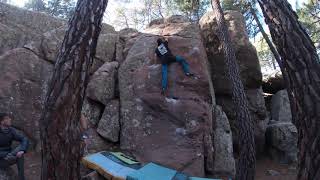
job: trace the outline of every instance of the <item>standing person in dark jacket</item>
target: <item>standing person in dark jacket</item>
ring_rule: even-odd
[[[9,115],[5,113],[0,113],[0,168],[7,168],[12,165],[16,163],[18,168],[19,178],[20,180],[24,180],[24,160],[23,155],[26,151],[29,143],[27,138],[24,136],[18,133],[17,132],[12,126],[11,128],[11,119]],[[20,145],[14,149],[11,148],[11,146],[13,141],[19,141]]]
[[[167,89],[167,79],[168,65],[171,63],[176,62],[180,63],[186,76],[193,76],[189,69],[189,65],[186,60],[182,57],[178,55],[174,56],[168,46],[168,41],[163,41],[163,40],[159,38],[157,41],[158,45],[156,49],[155,50],[156,55],[160,58],[162,65],[162,89],[161,94],[165,94],[165,92]]]

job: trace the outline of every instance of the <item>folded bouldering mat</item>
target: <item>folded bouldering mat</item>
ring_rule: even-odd
[[[168,180],[172,180],[175,175],[177,172],[177,171],[152,163],[148,163],[148,164],[138,170],[131,173],[127,175],[127,180]]]
[[[220,179],[215,179],[205,178],[193,177],[189,177],[189,179],[187,180],[222,180]]]
[[[158,165],[154,163],[148,163],[148,164],[138,170],[134,171],[129,174],[128,173],[127,180],[215,180],[213,179],[201,178],[193,177],[189,177],[186,174],[178,172],[175,170],[171,169]]]
[[[121,153],[115,152],[100,152],[93,154],[89,155],[82,158],[82,163],[87,167],[95,170],[104,177],[109,180],[125,180],[128,174],[130,174],[134,172],[141,167],[140,163],[129,157]]]
[[[160,165],[153,163],[149,163],[142,167],[140,163],[134,159],[122,153],[118,152],[109,152],[103,151],[83,157],[82,162],[86,167],[95,170],[104,177],[108,180],[219,180],[217,179],[210,179],[206,178],[190,177],[185,174],[169,168],[164,167]]]

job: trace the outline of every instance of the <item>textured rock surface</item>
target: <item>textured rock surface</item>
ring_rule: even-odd
[[[263,90],[264,92],[274,94],[277,92],[286,88],[284,80],[282,76],[281,70],[280,72],[279,70],[263,77],[263,85],[262,83]]]
[[[66,23],[61,19],[55,18],[50,16],[43,13],[34,12],[20,9],[16,7],[2,3],[0,3],[0,33],[2,34],[0,37],[1,42],[0,49],[0,54],[6,51],[14,48],[21,47],[32,40],[39,40],[42,34],[48,31],[60,27]]]
[[[0,41],[0,54],[4,53],[5,51],[19,47],[22,47],[32,41],[41,41],[43,32],[44,33],[58,28],[59,29],[64,25],[63,32],[65,32],[67,21],[47,15],[48,14],[25,10],[6,4],[0,2],[0,34],[1,32]],[[113,27],[107,24],[103,24],[101,34],[116,33]],[[104,45],[104,48],[108,44],[112,44],[110,39],[110,41]],[[105,39],[102,35],[101,40]],[[45,46],[43,49],[46,50]]]
[[[97,127],[97,132],[104,138],[110,141],[114,142],[118,142],[119,140],[120,127],[119,120],[120,116],[119,115],[119,101],[117,100],[112,100],[107,104],[102,116],[102,117],[99,122],[98,129]]]
[[[93,101],[90,99],[86,98],[84,101],[82,108],[82,113],[93,126],[97,125],[97,124],[99,121],[103,112],[103,105],[97,102]]]
[[[104,62],[108,62],[115,61],[116,59],[116,44],[119,40],[119,35],[116,33],[110,33],[106,34],[101,34],[99,37],[96,52],[96,58],[103,60]]]
[[[21,9],[8,5],[0,3],[0,33],[4,35],[0,35],[0,54],[5,52],[0,58],[0,71],[2,75],[0,78],[0,112],[11,112],[14,116],[13,125],[24,131],[34,144],[39,141],[39,121],[42,105],[42,101],[44,97],[48,79],[51,73],[58,48],[64,36],[66,29],[66,22],[60,19],[52,17],[42,13],[34,12]],[[105,62],[114,60],[115,46],[118,36],[113,27],[105,24],[102,28],[102,35],[99,40],[101,42],[97,49],[99,52],[93,64],[92,72],[96,70]],[[84,112],[93,124],[97,123],[102,113],[100,109],[102,105],[91,101],[89,103],[85,103]],[[12,49],[24,46],[24,48]]]
[[[261,87],[262,79],[262,74],[257,54],[255,48],[250,42],[246,32],[244,19],[240,12],[232,11],[226,11],[224,16],[226,20],[232,43],[235,50],[237,60],[240,70],[240,74],[246,93],[249,103],[250,112],[255,124],[255,135],[257,151],[258,154],[262,153],[264,148],[265,133],[265,129],[267,122],[266,117],[267,113]],[[212,82],[214,87],[217,104],[220,105],[230,121],[231,128],[233,132],[234,145],[238,146],[238,131],[236,127],[235,117],[235,113],[232,101],[230,84],[225,72],[225,63],[222,46],[217,36],[217,23],[212,12],[208,12],[199,21],[210,66]]]
[[[233,151],[232,134],[228,119],[226,115],[222,110],[221,106],[216,106],[215,111],[214,109],[215,123],[216,125],[214,131],[214,144],[215,152],[214,150],[215,155],[214,166],[214,173],[215,175],[234,176],[235,174],[235,161],[233,155]]]
[[[119,83],[121,106],[121,133],[120,140],[121,148],[131,151],[137,158],[143,162],[147,162],[151,161],[165,165],[172,168],[179,169],[192,175],[204,176],[204,145],[203,138],[206,133],[209,133],[206,127],[210,127],[208,102],[209,96],[208,78],[205,65],[206,57],[205,50],[202,44],[198,27],[186,22],[181,23],[175,23],[157,24],[150,27],[146,30],[146,34],[139,36],[129,51],[125,60],[121,65],[119,71]],[[179,64],[172,64],[169,68],[169,92],[178,99],[173,99],[166,97],[160,95],[161,66],[156,60],[154,54],[154,50],[156,46],[157,35],[168,35],[169,45],[174,54],[178,54],[186,58],[191,66],[192,71],[197,74],[197,78],[193,78],[185,77]]]
[[[278,123],[272,124],[267,127],[266,135],[267,143],[269,148],[269,152],[272,158],[279,161],[283,163],[292,163],[297,161],[297,151],[298,153],[297,144],[298,137],[296,128],[292,123],[288,122],[284,122],[282,123]]]
[[[32,52],[25,49],[14,49],[0,57],[0,70],[1,74],[0,79],[0,112],[9,112],[14,116],[13,125],[19,129],[23,130],[32,141],[38,142],[39,138],[39,120],[46,88],[48,79],[52,69],[52,64],[40,59],[34,54]]]
[[[288,94],[286,89],[284,90],[278,91],[277,93],[272,96],[271,103],[271,119],[282,122],[292,122],[292,117],[289,99]]]
[[[44,59],[53,63],[55,62],[55,59],[57,55],[59,47],[60,46],[66,31],[65,26],[61,26],[61,27],[46,32],[41,36],[40,34],[40,40],[34,40],[23,46],[26,48],[32,51],[36,54],[43,59]]]
[[[216,22],[211,22],[209,13],[207,23],[203,24],[202,33],[207,37],[203,43],[199,27],[181,16],[173,16],[169,18],[153,21],[143,33],[128,28],[116,33],[112,27],[105,25],[102,29],[97,48],[97,52],[91,71],[92,76],[83,107],[82,112],[90,122],[88,133],[90,140],[88,147],[89,153],[105,150],[116,150],[127,151],[143,162],[148,162],[152,161],[197,176],[205,176],[205,173],[227,176],[233,176],[235,171],[231,137],[237,133],[234,127],[233,108],[231,102],[230,88],[223,72],[223,59],[221,48],[216,36],[210,28],[215,29]],[[38,128],[38,122],[47,80],[50,75],[57,52],[59,46],[66,30],[65,22],[59,19],[45,16],[39,17],[44,14],[26,11],[0,4],[0,32],[8,32],[0,38],[1,42],[0,53],[7,51],[0,59],[0,72],[4,75],[0,76],[0,111],[12,112],[15,116],[14,125],[25,131],[36,143],[39,137]],[[255,51],[249,41],[244,29],[243,19],[239,13],[229,12],[226,17],[240,64],[242,78],[245,83],[251,112],[256,122],[256,137],[264,137],[264,131],[268,122],[264,121],[266,112],[260,87],[261,83],[261,74]],[[189,63],[196,77],[186,77],[178,63],[171,64],[169,68],[169,87],[167,96],[160,95],[161,79],[161,63],[153,56],[158,36],[164,36],[168,38],[170,47],[174,54],[183,56]],[[208,52],[217,99],[223,108],[217,107],[212,111],[207,70],[207,53]],[[7,50],[23,45],[24,49]],[[230,126],[236,132],[231,133]],[[22,20],[17,18],[25,15]],[[230,121],[230,125],[226,116],[225,111]],[[31,27],[30,22],[36,25]],[[208,48],[203,47],[204,42]]]
[[[135,42],[139,37],[140,34],[141,36],[141,33],[134,29],[128,28],[121,30],[119,32],[120,39],[119,37],[119,43],[117,44],[121,45],[117,48],[117,61],[121,64],[125,59],[128,54],[129,51]]]
[[[35,40],[23,46],[28,49],[29,49],[43,59],[54,63],[61,43],[62,43],[66,30],[66,26],[62,26],[62,27],[55,29],[49,31],[40,36],[40,40]],[[99,37],[97,46],[96,51],[96,55],[93,61],[93,64],[91,68],[91,73],[93,73],[106,62],[116,61],[116,46],[119,40],[119,34],[113,31],[108,32],[110,33],[105,34],[101,34]],[[108,24],[104,26],[109,26]]]
[[[118,63],[116,62],[109,62],[111,63],[106,63],[97,70],[90,79],[90,81],[87,88],[87,96],[91,99],[99,102],[105,105],[107,104],[109,100],[113,99],[115,96],[115,90],[117,74]]]
[[[110,143],[103,139],[97,132],[96,128],[89,128],[86,132],[88,135],[89,139],[89,143],[87,147],[88,152],[89,154],[94,153],[101,151],[105,151],[108,150],[113,151],[111,150],[117,149],[117,146]]]
[[[240,73],[242,81],[246,89],[256,89],[260,87],[262,82],[262,75],[260,66],[258,58],[256,51],[254,47],[250,42],[248,36],[246,32],[244,19],[240,12],[234,11],[226,11],[225,17],[231,38],[232,43],[236,53],[236,57],[240,68]],[[225,72],[225,67],[223,51],[216,32],[217,30],[217,23],[214,17],[213,12],[207,12],[201,19],[199,23],[201,28],[208,57],[210,64],[211,70],[211,74],[216,93],[219,94],[231,94],[231,88],[227,78]]]
[[[265,138],[266,124],[268,124],[267,113],[261,88],[259,89],[254,89],[246,90],[247,97],[249,104],[249,108],[250,112],[255,124],[255,129],[256,149],[258,154],[263,153],[265,144]],[[224,96],[218,95],[216,96],[217,104],[218,104],[222,106],[223,111],[227,114],[228,118],[230,121],[231,128],[233,133],[233,143],[237,146],[239,146],[238,141],[238,130],[236,126],[235,116],[236,116],[234,107],[231,96]]]

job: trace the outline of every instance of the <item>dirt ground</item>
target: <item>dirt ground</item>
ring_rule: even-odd
[[[296,168],[294,165],[290,165],[280,164],[267,158],[265,158],[257,160],[256,175],[256,180],[291,180],[295,179],[296,175]],[[25,156],[25,170],[26,180],[40,180],[40,175],[41,159],[40,154],[31,153],[27,153]],[[277,171],[280,174],[273,176],[268,173],[269,170]],[[16,171],[16,167],[12,167],[15,169]]]
[[[257,161],[256,174],[256,180],[292,180],[296,179],[297,171],[297,170],[295,165],[291,165],[281,164],[271,160],[272,159],[265,158]],[[279,174],[280,175],[271,176],[268,172],[268,170],[273,170],[278,172]]]

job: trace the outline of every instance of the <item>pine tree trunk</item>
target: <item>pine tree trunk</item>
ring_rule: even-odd
[[[80,174],[79,161],[82,155],[82,151],[80,147],[81,137],[79,127],[80,114],[86,88],[88,83],[89,71],[95,52],[98,37],[101,30],[101,24],[103,15],[107,5],[108,0],[78,0],[75,13],[69,22],[69,26],[58,54],[46,97],[43,111],[40,122],[41,126],[42,152],[42,180],[73,180],[80,179]]]
[[[250,11],[254,18],[257,24],[259,29],[267,43],[277,62],[279,66],[282,73],[282,76],[285,82],[288,92],[290,91],[291,87],[290,83],[288,80],[287,73],[284,68],[283,65],[283,63],[280,56],[270,39],[266,32],[265,32],[261,23],[258,17],[257,18],[256,10],[252,8],[251,4],[250,6]],[[292,95],[290,94],[289,93],[290,104],[292,108],[294,105],[294,99]],[[275,63],[273,59],[272,61],[274,68],[275,70],[276,68]],[[292,115],[294,112],[294,110],[292,110]]]
[[[263,37],[266,41],[273,55],[277,62],[278,62],[278,63],[280,67],[282,63],[281,60],[280,56],[275,48],[272,43],[267,34],[264,30],[262,24],[261,24],[259,19],[256,13],[255,8],[254,10],[252,6],[250,6],[250,12],[252,15],[257,24],[260,31]],[[272,60],[272,64],[274,69],[276,69],[276,66],[274,60]]]
[[[298,17],[286,0],[260,0],[259,3],[264,14],[267,25],[268,24],[273,41],[277,48],[283,62],[283,69],[287,74],[287,79],[291,86],[288,90],[288,94],[292,97],[293,101],[291,109],[294,114],[293,117],[293,121],[296,125],[298,129],[298,137],[299,155],[298,159],[299,163],[298,179],[307,180],[313,180],[320,179],[320,135],[319,131],[320,127],[320,62],[316,52],[316,49],[307,33],[298,21]]]
[[[231,41],[224,17],[223,12],[220,5],[219,0],[212,0],[212,5],[214,14],[217,21],[218,30],[217,34],[219,38],[223,48],[226,64],[226,70],[232,89],[232,99],[235,107],[237,126],[239,133],[240,154],[237,165],[236,180],[253,180],[255,176],[255,151],[254,132],[254,128],[252,119],[248,107],[248,103],[242,82],[240,78],[239,68],[237,63],[235,53]]]

